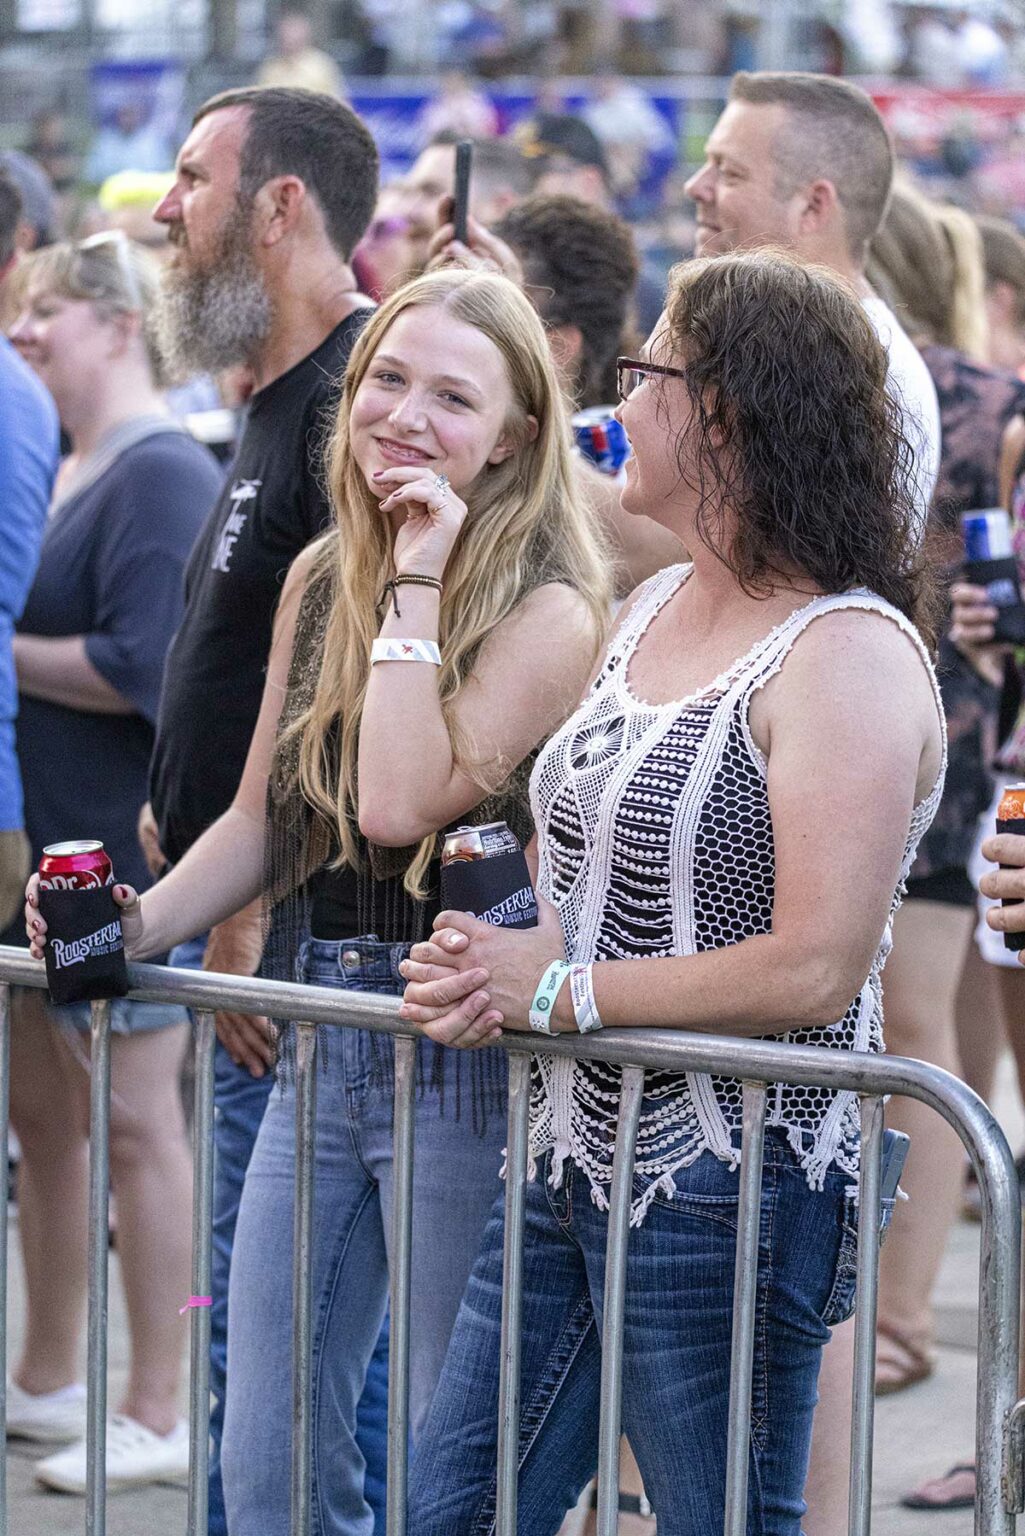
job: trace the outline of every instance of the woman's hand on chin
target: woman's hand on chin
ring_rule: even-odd
[[[561,925],[555,908],[539,898],[539,922],[537,928],[513,930],[483,923],[466,913],[442,912],[435,921],[432,939],[416,945],[399,968],[407,982],[399,1017],[420,1027],[431,1039],[446,1045],[469,1047],[492,1043],[500,1037],[501,1027],[522,1031],[529,1030],[528,1013],[535,991],[547,965],[565,955]]]

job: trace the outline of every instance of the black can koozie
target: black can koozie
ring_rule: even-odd
[[[39,910],[48,927],[44,952],[50,999],[56,1005],[88,1000],[107,999],[126,995],[129,989],[120,914],[110,885],[86,890],[39,890]]]
[[[513,833],[504,823],[492,823],[480,828],[458,828],[446,837],[442,855],[441,898],[443,908],[471,913],[480,920],[499,926],[525,928],[538,926],[537,901],[524,853]]]
[[[1005,790],[999,807],[996,828],[998,834],[1025,835],[1025,818],[1020,813],[1023,808],[1022,785],[1010,785]],[[1003,936],[1004,947],[1008,950],[1017,953],[1025,949],[1025,932],[1005,932]],[[1003,899],[1002,906],[1010,906],[1018,904],[1012,899]],[[1000,866],[1005,869],[1011,866]]]

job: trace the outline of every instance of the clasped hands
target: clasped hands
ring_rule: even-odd
[[[465,913],[446,910],[436,918],[431,938],[413,946],[409,957],[399,968],[407,983],[399,1016],[438,1043],[467,1049],[495,1043],[504,1029],[527,1031],[529,1007],[544,971],[553,960],[565,957],[563,933],[555,907],[538,897],[539,921],[535,929],[508,929],[484,923]],[[568,1011],[557,1008],[551,1024],[555,1033],[575,1028],[568,1002],[568,987],[559,1001]]]

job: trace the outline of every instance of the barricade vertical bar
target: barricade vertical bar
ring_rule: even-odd
[[[110,1053],[110,1002],[105,1000],[91,1003],[89,1214],[87,1369],[87,1489],[86,1536],[106,1536],[106,1464],[109,1211]]]
[[[311,1465],[312,1413],[311,1407],[312,1279],[315,1135],[316,1113],[317,1025],[296,1020],[296,1085],[295,1176],[293,1254],[293,1433],[291,1487],[291,1536],[311,1536]]]
[[[9,1166],[10,1040],[10,1017],[11,995],[9,985],[3,983],[0,987],[0,1223],[0,1348],[0,1399],[3,1426],[6,1431],[7,1409],[6,1390],[7,1368],[7,1298]],[[6,1456],[0,1458],[0,1536],[8,1536],[8,1518]]]
[[[982,1198],[976,1412],[976,1484],[975,1529],[977,1536],[1012,1536],[1017,1522],[1004,1500],[1003,1441],[1006,1414],[1016,1401],[1019,1363],[1019,1293],[1021,1266],[1021,1218],[1020,1191],[1011,1153],[995,1120],[982,1136],[974,1125],[972,1140],[961,1134],[970,1150]]]
[[[398,1036],[394,1042],[394,1184],[391,1255],[391,1307],[389,1353],[388,1458],[386,1505],[386,1536],[405,1536],[406,1528],[408,1473],[409,1328],[410,1320],[414,1129],[414,1098],[417,1040]]]
[[[734,1289],[726,1477],[725,1536],[744,1536],[747,1529],[747,1507],[752,1378],[760,1227],[760,1213],[766,1103],[766,1085],[745,1081],[743,1087],[742,1153],[740,1179],[740,1196]]]
[[[621,1423],[623,1331],[625,1307],[627,1252],[637,1135],[643,1095],[644,1073],[640,1067],[623,1067],[610,1196],[603,1308],[600,1429],[599,1434],[597,1536],[616,1536],[618,1528],[618,1484]]]
[[[213,1014],[201,1012],[196,1015],[195,1044],[193,1218],[192,1243],[192,1288],[194,1297],[209,1297],[211,1286],[212,1220],[213,1198],[214,1066],[215,1037]],[[207,1536],[210,1397],[210,1308],[201,1305],[191,1311],[190,1366],[190,1439],[188,1516],[188,1536]]]
[[[530,1097],[530,1058],[526,1054],[509,1053],[509,1100],[506,1160],[505,1226],[497,1468],[496,1536],[516,1536],[521,1341],[524,1216]]]
[[[852,1429],[848,1526],[849,1536],[869,1536],[871,1521],[876,1330],[881,1209],[881,1157],[885,1107],[880,1097],[861,1097],[861,1144],[857,1266]]]

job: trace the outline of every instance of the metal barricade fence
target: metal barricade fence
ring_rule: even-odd
[[[961,1138],[976,1171],[982,1203],[976,1432],[976,1536],[1013,1536],[1016,1513],[1025,1510],[1025,1401],[1017,1403],[1021,1207],[1019,1185],[1008,1143],[988,1108],[964,1083],[940,1069],[915,1061],[753,1040],[651,1030],[609,1030],[597,1036],[509,1034],[501,1043],[510,1055],[505,1239],[497,1459],[497,1536],[516,1536],[524,1194],[527,1174],[530,1057],[538,1051],[599,1059],[623,1068],[609,1209],[602,1342],[597,1536],[616,1536],[626,1263],[635,1147],[646,1069],[726,1074],[743,1080],[742,1162],[734,1297],[724,1536],[745,1536],[762,1153],[769,1083],[855,1090],[861,1098],[862,1143],[848,1536],[868,1536],[870,1529],[883,1097],[894,1093],[922,1100],[947,1120]],[[128,967],[133,999],[187,1005],[197,1012],[194,1133],[193,1292],[202,1298],[210,1291],[213,1170],[214,1009],[301,1020],[296,1025],[296,1168],[293,1347],[292,1536],[309,1536],[311,1528],[311,1264],[318,1025],[357,1027],[395,1035],[395,1186],[392,1247],[387,1506],[387,1536],[406,1536],[410,1276],[416,1039],[397,1020],[394,998],[141,965]],[[110,1080],[110,1008],[93,1003],[90,1126],[87,1462],[86,1536],[106,1536],[105,1478]],[[210,1309],[191,1311],[190,1456],[187,1536],[207,1536]],[[45,970],[22,950],[0,946],[0,1210],[6,1210],[11,986],[44,987]],[[0,1384],[6,1418],[7,1223],[0,1239],[0,1305],[4,1321]],[[0,1473],[0,1536],[8,1536],[6,1471]]]

